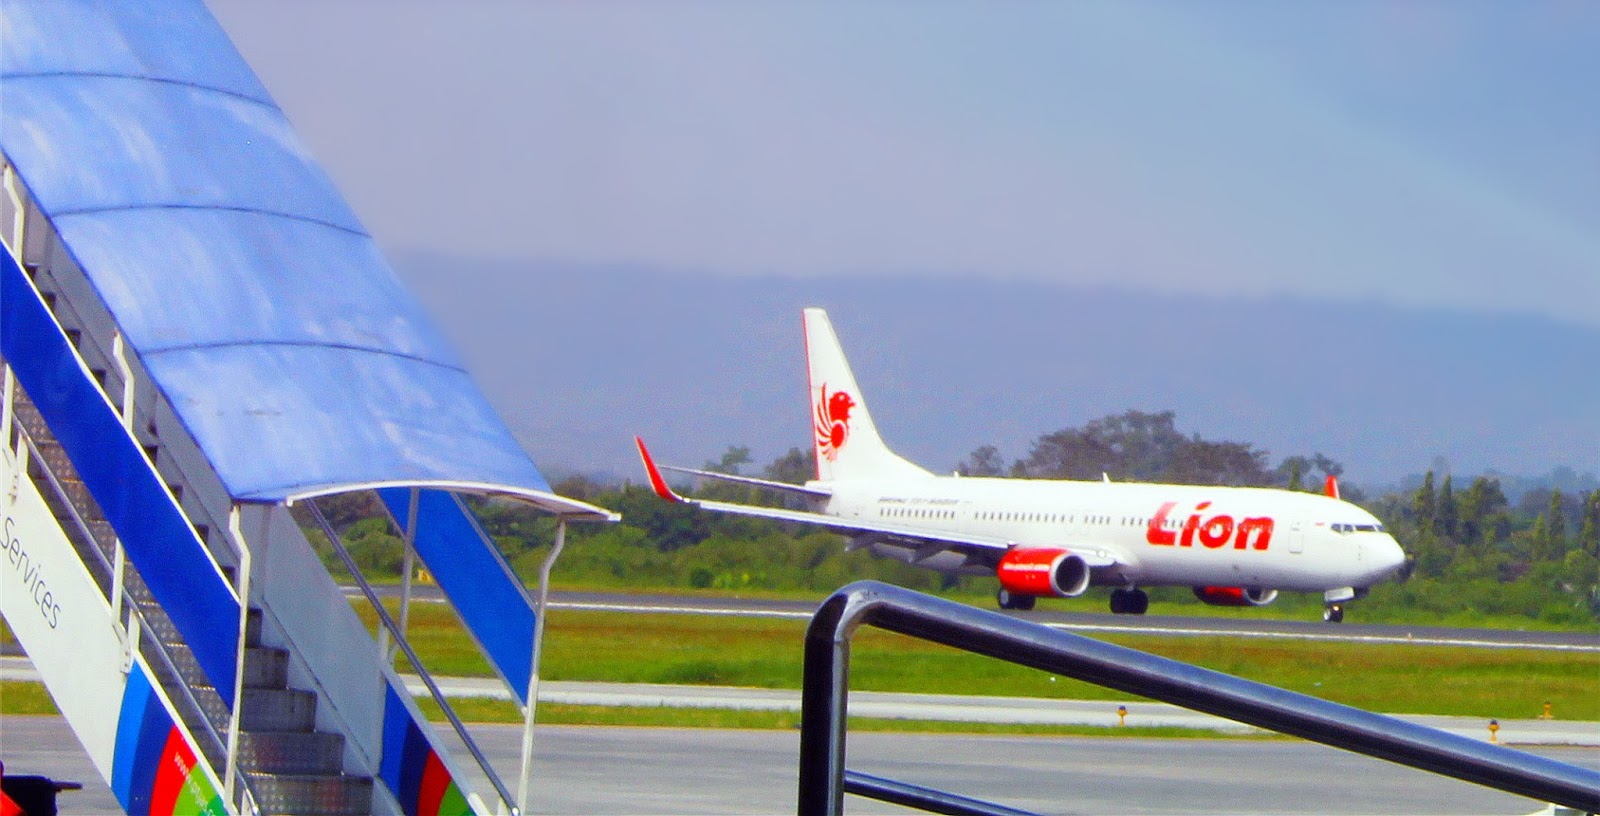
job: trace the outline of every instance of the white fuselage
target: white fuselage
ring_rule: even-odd
[[[1165,585],[1251,587],[1305,591],[1368,587],[1394,574],[1404,564],[1404,552],[1373,515],[1350,503],[1328,496],[1277,489],[1154,484],[928,476],[928,478],[827,482],[833,493],[823,512],[842,518],[895,523],[927,531],[989,536],[1027,548],[1068,548],[1087,555],[1102,553],[1118,565],[1095,573],[1094,583],[1127,586]],[[945,571],[988,572],[965,565],[961,554],[948,551],[925,558],[908,548],[876,541],[873,551]]]

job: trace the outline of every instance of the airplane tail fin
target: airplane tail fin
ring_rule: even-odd
[[[809,381],[814,449],[818,480],[931,476],[929,472],[894,454],[881,440],[825,310],[809,307],[803,312]]]

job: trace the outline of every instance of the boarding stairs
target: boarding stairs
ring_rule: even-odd
[[[124,627],[138,634],[138,648],[168,698],[177,704],[179,715],[213,768],[225,768],[231,709],[204,673],[187,643],[132,564],[122,563],[120,584],[115,585],[117,537],[65,452],[27,395],[19,389],[14,396],[15,419],[31,450],[27,475],[37,485],[48,485],[43,494],[54,519],[69,538],[109,605],[122,598],[134,605],[124,616]],[[372,811],[372,777],[343,773],[344,735],[315,730],[317,696],[309,690],[288,686],[289,651],[261,643],[261,609],[252,607],[247,614],[236,766],[256,806],[264,812],[306,814],[364,814]],[[159,461],[161,447],[158,442],[143,448],[153,461]],[[208,524],[194,524],[197,537],[209,538]],[[186,486],[179,482],[168,486],[175,497],[181,497]],[[236,565],[222,570],[231,580]]]
[[[4,550],[23,568],[1,572],[0,610],[94,762],[129,813],[406,814],[518,813],[527,803],[537,659],[535,604],[458,496],[446,489],[372,487],[408,548],[408,561],[427,568],[525,713],[523,763],[515,794],[477,746],[407,642],[404,626],[387,613],[312,498],[302,501],[317,530],[340,555],[380,617],[381,640],[373,639],[285,503],[248,503],[234,498],[151,377],[69,251],[0,155],[0,203],[3,415],[0,419],[0,497],[6,523]],[[429,724],[393,663],[398,650],[451,723],[443,732]],[[463,749],[477,764],[469,778],[454,757]],[[561,517],[551,559],[560,548],[567,517]],[[599,510],[583,507],[575,518],[592,519]]]
[[[122,628],[119,634],[143,659],[204,759],[221,776],[226,776],[233,708],[207,675],[182,632],[122,550],[116,532],[59,440],[25,389],[13,381],[8,405],[14,430],[9,441],[12,452],[25,451],[26,477],[38,488],[54,522],[65,535]],[[250,606],[246,614],[234,763],[245,808],[267,813],[358,814],[373,812],[371,775],[344,771],[345,736],[317,728],[317,694],[289,684],[289,651],[262,642],[262,610]],[[141,452],[151,464],[147,475],[163,477],[163,486],[190,529],[219,565],[218,572],[230,585],[237,579],[238,557],[222,546],[212,550],[215,524],[204,512],[185,507],[185,497],[200,492],[177,467],[166,466],[167,446],[159,439],[157,422],[149,419],[139,435]],[[66,301],[37,266],[29,266],[26,273],[59,324],[72,327],[76,316],[61,307]],[[87,347],[83,328],[65,328],[63,333],[79,358],[99,362],[97,350]],[[122,387],[114,368],[95,366],[87,372],[101,391]]]

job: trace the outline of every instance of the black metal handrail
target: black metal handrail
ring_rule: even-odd
[[[858,626],[868,625],[1115,689],[1586,812],[1600,812],[1600,772],[1278,688],[878,582],[861,580],[837,591],[819,606],[806,632],[802,702],[798,811],[801,815],[842,813],[845,792],[871,794],[872,784],[856,784],[862,775],[846,772],[844,764],[850,641]],[[953,796],[966,803],[941,812],[980,813],[1010,809]],[[935,799],[949,795],[892,782]]]

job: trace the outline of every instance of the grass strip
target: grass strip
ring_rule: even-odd
[[[571,705],[544,703],[538,707],[538,723],[545,725],[563,725],[788,730],[799,729],[799,713],[784,711],[755,711],[697,708]],[[917,733],[959,733],[1010,735],[1181,738],[1276,738],[1265,732],[1224,732],[1205,729],[1167,727],[1107,727],[1064,725],[1004,724],[850,717],[852,730]],[[0,683],[0,715],[60,715],[43,684],[29,681],[4,681]],[[523,718],[518,707],[510,702],[483,698],[452,698],[452,710],[466,723],[522,724]],[[416,700],[427,718],[438,723],[446,721],[441,709],[430,698]]]
[[[1560,720],[1600,720],[1600,658],[1593,654],[1523,649],[1488,649],[1411,644],[1338,643],[1210,636],[1105,635],[1098,639],[1370,711],[1518,719],[1540,716],[1547,701]],[[788,619],[554,610],[547,624],[542,678],[556,680],[743,686],[783,689],[800,688],[804,621]],[[1094,685],[866,627],[855,638],[851,658],[851,686],[853,690],[1104,700],[1127,699],[1125,695]],[[489,676],[489,669],[448,608],[428,603],[411,609],[411,636],[429,669],[442,675]]]
[[[59,715],[58,711],[43,683],[28,681],[0,681],[0,714],[9,715]]]
[[[543,703],[538,707],[537,722],[542,725],[560,725],[795,730],[801,725],[798,711],[755,711],[701,708],[572,705]],[[1228,731],[1175,727],[1107,727],[1083,725],[1050,725],[987,723],[933,720],[850,717],[850,729],[859,731],[1056,736],[1089,736],[1167,738],[1285,738],[1267,731]],[[452,709],[464,722],[520,724],[524,721],[518,708],[510,702],[477,698],[452,699]],[[432,700],[417,700],[425,715],[432,721],[445,721],[443,713]]]

